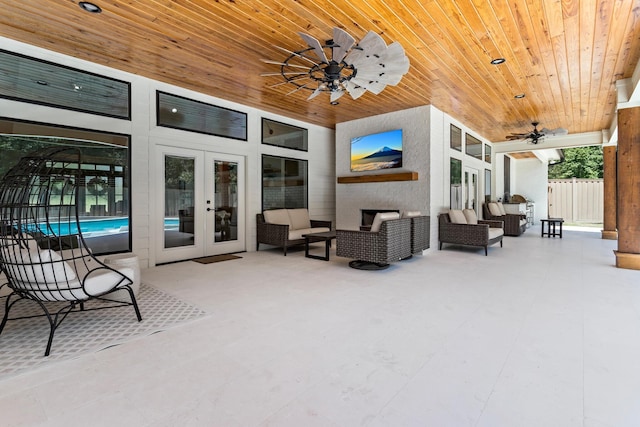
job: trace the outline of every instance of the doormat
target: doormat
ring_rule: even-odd
[[[207,264],[224,261],[243,258],[242,257],[230,254],[225,254],[221,255],[217,255],[198,258],[193,259],[191,260],[202,264]]]

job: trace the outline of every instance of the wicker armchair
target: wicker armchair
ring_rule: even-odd
[[[477,224],[457,223],[452,222],[449,213],[444,213],[439,215],[439,250],[441,250],[444,243],[473,246],[484,247],[486,257],[488,254],[488,246],[499,242],[501,247],[503,246],[503,238],[502,221],[478,220]]]
[[[342,230],[336,230],[336,255],[353,259],[349,265],[354,268],[367,269],[379,269],[388,267],[390,263],[396,262],[411,256],[411,218],[403,218],[382,221],[378,231]]]
[[[257,226],[257,235],[256,250],[258,250],[261,243],[283,248],[283,255],[287,256],[287,249],[292,246],[303,244],[305,241],[302,235],[317,232],[325,232],[331,230],[332,221],[316,220],[312,220],[308,218],[308,213],[306,209],[277,209],[279,210],[264,211],[271,214],[272,222],[265,222],[265,213],[257,214],[256,218]]]
[[[500,209],[501,203],[491,202],[483,204],[483,216],[485,220],[504,221],[504,234],[508,236],[519,236],[525,232],[527,223],[526,219],[526,215],[516,214],[508,214],[504,212],[504,208]]]
[[[410,212],[405,212],[403,215],[404,218],[411,218],[411,254],[422,254],[422,252],[430,247],[430,217],[420,215],[419,212],[414,215]]]

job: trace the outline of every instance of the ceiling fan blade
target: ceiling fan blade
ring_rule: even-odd
[[[540,132],[548,136],[553,136],[566,135],[568,134],[568,130],[564,128],[560,128],[552,129],[543,128]]]
[[[261,61],[270,64],[278,65],[282,66],[286,66],[295,68],[299,68],[308,70],[309,68],[310,67],[298,65],[285,63],[278,61],[271,60],[265,59],[261,59]]]
[[[319,41],[313,37],[307,34],[301,32],[297,32],[300,36],[314,51],[316,55],[320,61],[325,63],[329,63],[325,53]]]
[[[345,58],[345,62],[358,68],[362,65],[372,60],[375,62],[380,57],[383,55],[386,49],[386,44],[382,38],[376,33],[370,30],[365,36],[350,52]]]
[[[336,27],[333,30],[333,38],[334,46],[332,49],[332,59],[339,63],[343,60],[346,54],[352,47],[355,43],[355,39],[349,34],[345,31],[340,28]]]
[[[330,97],[330,102],[334,102],[344,95],[345,91],[343,90],[334,90],[336,91],[332,91]]]
[[[318,88],[306,99],[309,100],[310,100],[314,98],[319,95],[323,91],[324,87],[324,85],[322,84],[318,86]]]
[[[311,63],[315,65],[319,65],[318,63],[305,56],[298,53],[276,45],[273,46],[291,55],[293,55]]]
[[[351,81],[347,81],[345,84],[345,88],[349,93],[354,100],[357,99],[364,94],[367,90],[367,89],[357,85]]]

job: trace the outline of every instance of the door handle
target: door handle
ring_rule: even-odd
[[[205,209],[208,211],[212,211],[215,209],[210,208]]]

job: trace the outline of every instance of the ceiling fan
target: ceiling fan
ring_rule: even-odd
[[[553,136],[564,135],[568,134],[568,130],[563,128],[550,129],[544,128],[540,130],[536,129],[540,122],[531,122],[534,127],[532,131],[525,133],[513,133],[506,136],[506,140],[525,140],[533,144],[537,144],[543,138],[549,136]]]
[[[312,92],[307,99],[311,100],[322,92],[330,93],[330,103],[336,104],[339,97],[348,92],[354,100],[368,91],[378,95],[387,85],[397,85],[409,69],[409,61],[402,46],[397,42],[387,45],[380,35],[372,31],[368,32],[357,44],[355,39],[345,31],[336,27],[333,31],[333,39],[327,41],[323,44],[315,38],[302,32],[298,33],[308,47],[295,51],[275,46],[289,55],[285,60],[279,61],[263,59],[263,62],[280,66],[280,72],[262,73],[261,76],[280,76],[285,80],[270,87],[289,83],[296,87],[286,95],[304,89]]]

